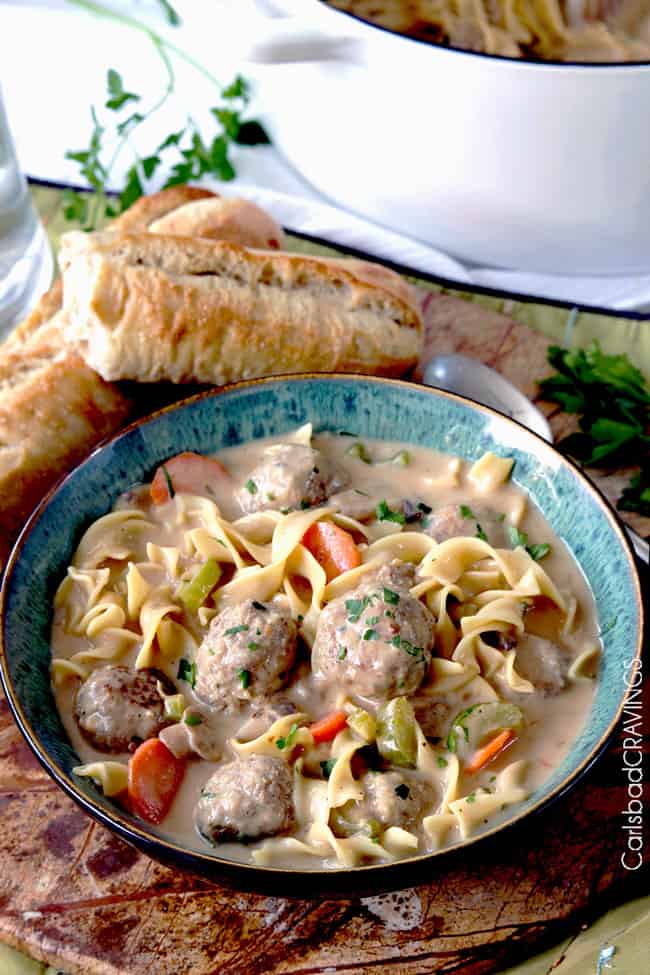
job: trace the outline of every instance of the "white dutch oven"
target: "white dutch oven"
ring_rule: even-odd
[[[315,187],[342,206],[471,261],[538,271],[599,274],[647,271],[650,267],[650,64],[590,65],[535,63],[453,50],[401,36],[359,20],[315,0],[271,0],[278,17],[257,18],[249,54],[264,108],[265,120],[276,146]],[[269,12],[270,0],[257,0],[257,8]]]

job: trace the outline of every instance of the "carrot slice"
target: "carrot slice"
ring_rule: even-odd
[[[302,542],[323,568],[328,582],[335,578],[344,572],[357,567],[361,564],[361,556],[358,548],[351,534],[331,521],[325,520],[314,523],[303,536]]]
[[[142,743],[128,761],[128,795],[132,810],[144,820],[156,824],[160,823],[168,813],[185,771],[185,761],[176,758],[159,738],[151,738]]]
[[[512,729],[507,729],[500,732],[486,744],[477,750],[469,763],[465,768],[465,772],[469,774],[473,774],[477,772],[496,757],[506,747],[507,747],[516,736]]]
[[[309,727],[309,729],[315,743],[319,743],[329,741],[335,738],[338,733],[346,727],[347,723],[347,714],[343,711],[336,711],[327,715]]]
[[[156,504],[162,504],[170,500],[177,491],[202,495],[210,494],[210,484],[231,477],[225,467],[215,459],[191,452],[184,452],[169,459],[156,470],[150,489],[152,501]]]

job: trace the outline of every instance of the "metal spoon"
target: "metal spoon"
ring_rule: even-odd
[[[532,402],[498,372],[475,359],[459,354],[450,354],[434,357],[425,367],[423,379],[425,384],[462,395],[501,412],[516,420],[551,443],[553,438],[548,421]],[[630,527],[624,526],[636,554],[645,563],[650,562],[650,545]]]

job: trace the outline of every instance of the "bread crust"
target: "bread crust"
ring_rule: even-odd
[[[60,326],[56,318],[43,324],[34,335],[23,343],[0,348],[0,566],[3,564],[23,524],[39,500],[57,479],[77,464],[103,439],[116,431],[128,419],[132,404],[116,387],[103,381],[77,354],[62,348]]]
[[[110,225],[109,230],[121,233],[147,232],[151,224],[177,209],[193,202],[210,199],[215,200],[219,199],[219,195],[207,189],[183,185],[179,185],[162,190],[156,193],[141,197],[137,200],[124,212],[114,219]]]
[[[63,237],[60,258],[64,279],[64,311],[67,316],[66,338],[105,379],[212,383],[216,384],[286,372],[325,371],[352,371],[390,376],[402,374],[418,362],[424,329],[417,309],[391,290],[369,282],[344,264],[295,254],[253,251],[233,244],[184,237],[71,233]]]

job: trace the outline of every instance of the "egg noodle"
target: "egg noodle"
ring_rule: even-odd
[[[445,43],[452,47],[504,56],[566,61],[640,61],[650,59],[650,3],[646,0],[515,0],[331,0],[332,5],[399,32]]]
[[[164,504],[147,508],[122,507],[98,519],[84,534],[54,600],[58,620],[74,652],[64,655],[55,649],[51,672],[55,690],[86,679],[97,667],[121,663],[175,674],[180,660],[194,661],[204,630],[221,610],[248,600],[278,601],[288,608],[306,646],[312,647],[323,607],[374,578],[382,566],[409,563],[416,569],[410,593],[433,613],[435,645],[427,679],[418,694],[434,706],[448,695],[458,695],[484,715],[512,694],[519,701],[536,694],[536,687],[518,671],[516,643],[497,648],[487,634],[524,634],[527,612],[536,599],[553,608],[568,635],[575,629],[576,598],[558,587],[522,544],[512,549],[494,547],[480,537],[454,537],[442,542],[400,523],[362,523],[327,505],[287,513],[269,509],[228,521],[214,499],[179,491]],[[349,722],[326,746],[316,745],[309,726],[314,717],[299,710],[278,718],[251,740],[236,732],[223,743],[229,756],[268,755],[288,762],[292,778],[295,828],[290,835],[270,837],[252,845],[252,861],[259,864],[283,864],[302,857],[344,866],[390,860],[437,848],[472,835],[489,820],[528,797],[525,759],[502,763],[497,774],[478,776],[470,789],[463,775],[471,756],[468,745],[470,718],[460,717],[446,740],[427,739],[417,719],[414,723],[416,746],[412,773],[430,797],[416,829],[391,824],[382,829],[337,830],[335,823],[346,820],[346,810],[365,799],[354,762],[375,741],[376,721]],[[307,530],[320,521],[334,522],[357,538],[362,563],[328,582],[324,569],[303,542]],[[208,559],[216,560],[227,579],[196,612],[188,612],[178,593]],[[108,796],[120,795],[127,785],[127,756],[116,760],[93,760],[74,769],[77,775],[93,778]],[[468,481],[495,490],[508,479],[512,462],[487,453],[469,469]],[[600,648],[597,641],[586,642],[574,656],[567,681],[579,682],[592,672]],[[332,702],[350,716],[364,710],[341,688]],[[450,480],[458,480],[458,466],[449,465]],[[328,767],[329,777],[313,774],[320,767]],[[278,745],[290,739],[292,748]]]

